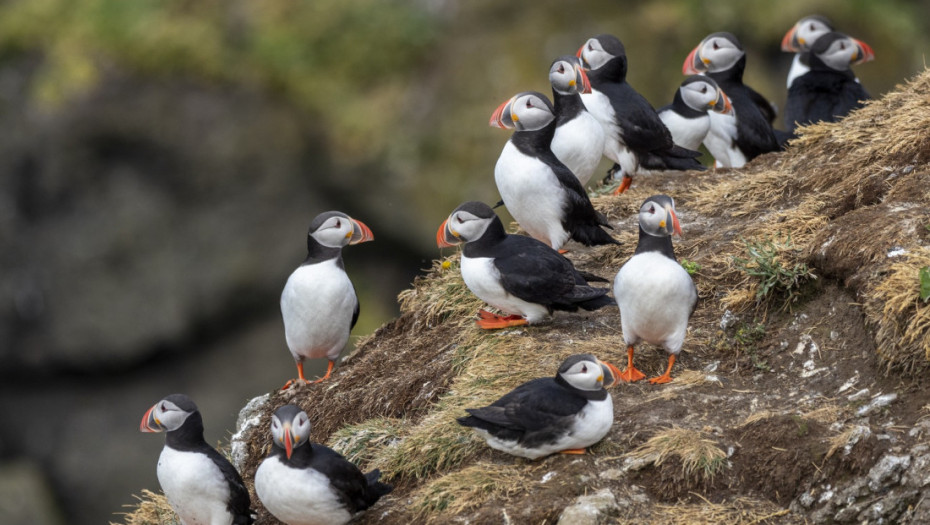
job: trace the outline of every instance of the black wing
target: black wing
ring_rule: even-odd
[[[227,507],[233,517],[232,525],[249,525],[254,523],[254,516],[250,508],[250,500],[249,493],[240,475],[233,465],[223,456],[213,448],[206,444],[202,451],[207,455],[220,470],[229,487],[230,495],[230,500]]]
[[[353,285],[353,294],[355,297],[355,306],[351,323],[350,328],[354,328],[356,324],[359,317],[360,311],[360,303],[358,300],[357,294],[355,291]]]
[[[571,294],[576,285],[576,277],[577,273],[569,260],[545,244],[529,237],[512,235],[503,240],[499,251],[503,254],[494,259],[494,264],[500,273],[501,283],[507,292],[523,300],[537,304],[550,305]]]
[[[785,114],[786,123],[789,130],[794,130],[799,125],[804,125],[820,121],[833,122],[845,116],[851,111],[863,105],[862,101],[872,98],[852,76],[833,72],[811,71],[795,80],[788,92]]]
[[[776,109],[765,97],[750,87],[749,86],[745,86],[749,97],[758,108],[764,117],[770,125],[773,124],[776,117]]]
[[[312,460],[309,466],[323,474],[328,478],[333,488],[351,513],[366,509],[372,505],[380,496],[372,497],[368,478],[363,474],[357,466],[347,460],[341,455],[329,448],[320,444],[312,443]]]
[[[588,402],[583,397],[574,395],[556,383],[553,378],[538,378],[519,386],[487,407],[466,410],[474,417],[501,428],[523,432],[537,432],[554,426],[568,418],[575,416]]]
[[[603,84],[597,88],[609,99],[614,110],[616,123],[620,126],[623,140],[628,147],[635,151],[663,151],[672,148],[674,144],[670,133],[659,117],[657,113],[648,101],[628,84],[611,82]]]

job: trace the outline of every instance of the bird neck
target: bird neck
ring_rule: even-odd
[[[715,80],[718,84],[735,82],[742,83],[743,76],[746,64],[746,55],[744,54],[733,66],[725,70],[714,72],[710,72],[706,73],[707,76]]]
[[[707,112],[703,112],[695,109],[686,104],[681,93],[681,89],[676,90],[672,105],[675,109],[677,113],[686,118],[694,118],[706,116]]]
[[[617,56],[610,60],[599,68],[595,70],[588,71],[589,81],[594,85],[605,82],[611,82],[620,83],[625,82],[625,78],[627,73],[627,60],[626,56]]]
[[[547,154],[555,158],[551,151],[551,144],[554,134],[556,126],[556,119],[554,119],[544,127],[533,131],[517,131],[512,134],[511,141],[518,150],[527,155],[534,157],[545,157]]]
[[[203,424],[200,412],[193,412],[180,427],[172,431],[166,432],[166,445],[177,450],[193,450],[208,446],[205,441],[203,435]]]
[[[323,245],[316,241],[313,237],[308,235],[307,247],[308,249],[308,254],[303,264],[313,264],[327,260],[336,259],[338,266],[343,267],[341,252],[341,248],[328,247]]]
[[[659,252],[677,262],[674,252],[672,241],[670,236],[656,236],[646,233],[640,225],[639,232],[639,240],[634,255],[650,252]]]
[[[499,218],[495,218],[489,225],[481,237],[473,241],[466,243],[463,249],[463,255],[467,257],[474,258],[488,256],[492,248],[507,238],[507,234]]]
[[[570,94],[563,94],[553,89],[553,105],[556,118],[557,124],[569,120],[585,109],[585,107],[580,95],[576,93]]]
[[[280,461],[292,467],[300,469],[306,468],[311,465],[314,456],[312,443],[305,443],[293,449],[291,457],[288,459],[284,449],[274,445],[272,454],[278,457]]]

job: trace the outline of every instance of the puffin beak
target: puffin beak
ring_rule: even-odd
[[[490,119],[489,124],[492,127],[497,127],[503,129],[511,129],[515,128],[514,122],[517,120],[512,116],[511,105],[516,97],[513,97],[502,104],[495,110]]]
[[[353,245],[360,243],[374,240],[373,234],[369,227],[360,221],[349,218],[353,225],[353,230],[351,234],[351,239],[349,244]]]
[[[590,94],[592,90],[589,78],[584,68],[580,64],[575,67],[576,77],[576,81],[581,87],[580,93],[585,94]]]
[[[676,214],[674,210],[671,206],[666,206],[666,209],[672,221],[672,231],[674,235],[680,237],[682,236],[682,232],[679,221]]]
[[[712,106],[712,110],[719,113],[724,114],[729,114],[733,112],[732,104],[729,98],[723,90],[719,90],[718,97],[716,101]]]
[[[857,53],[851,58],[851,64],[858,64],[870,61],[874,59],[874,53],[871,47],[866,43],[856,39],[852,39],[857,46]]]
[[[287,459],[291,458],[293,451],[293,444],[291,430],[291,425],[288,421],[283,424],[284,447],[285,449]]]
[[[614,386],[620,382],[621,372],[617,367],[610,363],[598,360],[598,361],[602,368],[604,374],[603,381],[604,388],[609,388]]]
[[[781,44],[781,50],[784,52],[800,52],[800,46],[804,42],[799,42],[796,36],[797,32],[797,25],[794,25],[783,37]]]
[[[684,75],[688,75],[699,74],[706,69],[705,64],[700,57],[700,49],[703,44],[698,44],[688,55],[685,60],[682,67],[682,71]]]
[[[462,240],[448,228],[448,218],[441,225],[436,235],[437,245],[439,248],[452,247],[462,243]]]
[[[144,414],[140,424],[140,431],[148,433],[159,433],[164,431],[165,429],[155,418],[153,412],[157,405],[157,403],[147,410]]]

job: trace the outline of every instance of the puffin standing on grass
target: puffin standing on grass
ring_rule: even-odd
[[[591,85],[579,58],[572,55],[557,58],[550,67],[549,79],[552,86],[554,111],[556,115],[556,128],[551,144],[551,148],[556,157],[570,169],[584,186],[589,181],[600,162],[603,155],[605,136],[603,128],[598,120],[586,110],[580,94],[591,92]]]
[[[164,398],[146,411],[140,423],[140,432],[166,433],[165,445],[160,455],[157,466],[157,476],[162,489],[171,507],[178,515],[183,525],[248,525],[254,523],[248,491],[241,477],[231,463],[204,440],[202,417],[197,407],[189,397],[181,394],[173,394]]]
[[[285,329],[286,341],[290,351],[296,362],[298,378],[287,382],[282,389],[288,389],[295,381],[310,382],[304,377],[303,364],[304,359],[328,358],[327,374],[314,382],[322,381],[330,377],[336,360],[348,341],[349,335],[359,316],[359,303],[353,286],[345,271],[341,251],[344,246],[373,240],[373,234],[365,224],[337,211],[321,213],[311,222],[307,239],[308,255],[305,261],[290,275],[282,292],[280,303]]]
[[[306,413],[294,405],[286,405],[277,409],[272,416],[271,437],[274,445],[270,454],[256,469],[254,482],[256,494],[265,507],[274,517],[288,525],[341,525],[349,522],[355,514],[372,506],[383,496],[391,492],[392,486],[378,481],[381,472],[376,469],[365,475],[352,463],[328,447],[309,442],[311,424]]]
[[[731,33],[719,32],[708,35],[687,55],[682,70],[685,75],[704,74],[714,80],[730,99],[734,112],[726,115],[717,113],[710,113],[711,131],[723,140],[732,143],[738,154],[721,159],[714,155],[720,166],[738,168],[759,155],[780,149],[779,140],[771,124],[775,116],[775,111],[769,102],[757,92],[744,84],[742,79],[746,63],[746,55],[738,39]],[[788,140],[788,134],[784,134],[783,140]]]
[[[687,149],[698,150],[710,130],[710,111],[726,114],[732,112],[732,106],[727,96],[719,87],[713,79],[702,75],[693,75],[684,80],[676,92],[672,103],[659,109],[657,114],[669,130],[675,144]]]
[[[568,259],[538,240],[525,236],[507,234],[499,218],[487,204],[471,200],[457,207],[441,225],[437,232],[437,244],[440,248],[465,243],[461,258],[461,274],[466,285],[477,297],[509,315],[501,316],[480,309],[477,325],[485,330],[539,323],[548,320],[554,310],[576,311],[580,307],[586,310],[594,310],[617,303],[607,296],[608,289],[589,286],[582,274],[576,270]]]
[[[473,428],[494,449],[525,458],[535,459],[555,453],[580,454],[603,438],[609,431],[613,422],[613,407],[612,398],[605,388],[616,384],[619,371],[616,367],[589,354],[576,354],[563,361],[554,377],[538,378],[522,384],[487,407],[466,410],[470,415],[456,419],[460,425]]]
[[[553,249],[558,251],[570,238],[587,246],[619,243],[602,228],[610,226],[604,216],[595,210],[587,194],[577,177],[553,153],[551,146],[556,127],[554,109],[546,96],[537,92],[522,92],[500,105],[491,116],[490,126],[516,130],[505,145],[495,165],[495,181],[502,199],[511,215],[529,235],[545,243]]]
[[[665,195],[656,195],[646,199],[639,211],[639,241],[633,256],[621,268],[615,278],[613,290],[620,309],[622,331],[628,354],[628,367],[620,374],[620,378],[628,382],[640,380],[646,376],[633,366],[634,345],[642,341],[664,347],[669,355],[668,366],[664,374],[649,380],[653,384],[669,382],[671,370],[680,351],[685,338],[689,319],[697,303],[697,290],[689,274],[676,260],[671,240],[672,235],[680,235],[681,231],[673,199]]]
[[[615,36],[604,34],[589,39],[578,51],[577,55],[589,70],[588,74],[591,84],[591,93],[581,95],[586,108],[602,123],[606,136],[604,155],[616,163],[608,175],[615,176],[618,169],[623,172],[623,181],[614,194],[622,193],[631,185],[633,176],[655,170],[701,170],[706,169],[696,159],[700,156],[699,152],[683,148],[675,144],[670,133],[648,101],[626,82],[627,60],[623,44]]]
[[[821,36],[811,48],[809,60],[810,70],[795,80],[788,92],[785,114],[789,129],[793,131],[796,126],[817,122],[834,122],[845,116],[852,110],[863,106],[871,97],[856,79],[850,68],[853,65],[874,59],[873,50],[866,43],[837,32],[830,32]]]
[[[787,78],[787,88],[790,89],[795,79],[806,73],[810,70],[809,61],[809,53],[810,49],[819,37],[834,30],[832,22],[825,17],[818,15],[809,15],[799,20],[784,36],[780,46],[782,51],[795,53],[792,62]]]

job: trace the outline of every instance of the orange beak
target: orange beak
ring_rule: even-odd
[[[157,403],[147,410],[144,414],[140,424],[140,431],[148,433],[159,433],[165,430],[155,419],[153,415],[153,412],[157,405]]]
[[[284,423],[283,427],[284,439],[284,446],[286,453],[287,460],[291,458],[293,451],[293,443],[291,433],[291,425],[288,423]]]
[[[853,58],[852,64],[858,64],[870,61],[874,59],[874,53],[871,47],[866,43],[856,39],[852,40],[857,44],[858,48],[857,56]]]
[[[801,51],[800,46],[796,38],[797,29],[797,25],[795,25],[785,34],[781,43],[781,50],[785,52],[797,52]]]
[[[581,80],[582,89],[581,94],[590,94],[592,91],[591,83],[585,70],[583,67],[579,67],[577,70],[579,76]]]
[[[353,233],[349,244],[356,244],[369,241],[374,240],[373,234],[369,227],[360,221],[349,218],[353,224]]]
[[[516,96],[503,103],[493,112],[489,122],[489,126],[504,129],[512,129],[515,127],[511,116],[510,115],[510,106]]]
[[[460,239],[452,235],[447,225],[449,219],[445,219],[439,228],[436,236],[437,246],[440,248],[456,246],[462,242]]]
[[[675,212],[671,207],[668,207],[667,210],[672,220],[673,232],[674,235],[680,237],[682,236],[682,232],[679,221]]]
[[[720,89],[717,101],[715,103],[712,107],[713,111],[723,114],[729,114],[733,112],[732,104],[728,96]]]
[[[688,75],[699,74],[707,68],[701,59],[699,51],[702,44],[698,44],[688,55],[685,60],[682,67],[683,74]]]
[[[609,388],[614,386],[620,382],[621,372],[617,367],[612,364],[605,361],[599,361],[600,364],[605,373],[604,383],[603,381],[604,388]],[[610,376],[610,381],[608,381],[608,376]]]

